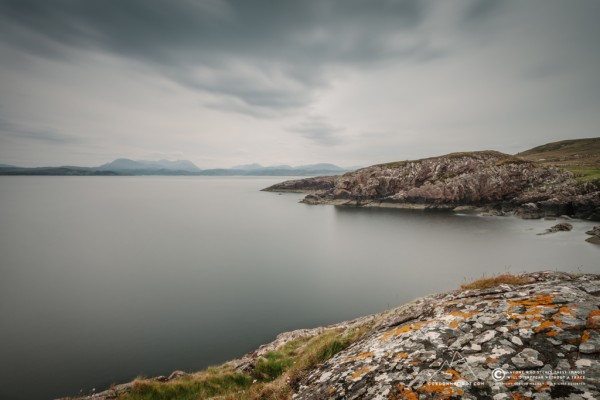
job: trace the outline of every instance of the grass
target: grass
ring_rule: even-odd
[[[520,153],[517,156],[548,165],[554,165],[566,167],[573,166],[600,166],[600,138],[585,138],[587,139],[568,140],[551,143],[536,147]]]
[[[322,334],[312,338],[294,340],[273,351],[267,353],[257,361],[253,373],[247,374],[238,372],[226,364],[164,383],[148,380],[136,380],[133,390],[120,396],[118,400],[165,400],[169,399],[194,400],[202,399],[237,400],[287,400],[291,398],[292,391],[309,372],[358,340],[370,329],[367,325],[353,330],[344,331],[336,329],[327,330]]]
[[[577,181],[581,183],[588,181],[600,180],[600,167],[596,166],[569,166],[564,168],[575,174]]]
[[[488,278],[484,277],[468,283],[462,284],[460,287],[461,290],[485,289],[494,287],[498,286],[502,284],[517,285],[524,285],[532,282],[529,278],[528,278],[508,273],[497,275],[497,276]]]
[[[222,367],[217,368],[210,368],[203,372],[183,377],[169,382],[163,383],[150,380],[136,380],[132,391],[119,397],[120,400],[169,400],[173,399],[184,400],[191,400],[204,399],[242,390],[251,386],[253,380],[251,376],[237,372],[230,368]]]

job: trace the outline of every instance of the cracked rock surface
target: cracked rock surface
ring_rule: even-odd
[[[533,283],[523,286],[502,285],[493,289],[459,291],[422,298],[386,314],[382,321],[365,337],[329,360],[304,378],[293,397],[297,400],[322,399],[551,399],[600,399],[600,275],[573,276],[556,272],[525,274]]]

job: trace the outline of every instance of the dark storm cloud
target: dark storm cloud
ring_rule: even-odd
[[[0,2],[0,30],[3,40],[18,48],[37,55],[62,59],[73,57],[72,49],[102,50],[149,64],[171,79],[185,86],[223,96],[213,107],[262,115],[272,111],[297,108],[310,102],[314,89],[327,84],[326,72],[329,65],[368,65],[396,57],[427,59],[434,53],[422,43],[410,41],[398,48],[390,48],[385,42],[390,35],[405,32],[417,26],[425,15],[426,3],[415,0],[371,0],[256,1],[184,0],[167,2],[134,0],[108,1],[104,0],[62,1],[4,0]]]

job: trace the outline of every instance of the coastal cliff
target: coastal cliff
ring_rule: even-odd
[[[279,335],[276,340],[237,360],[197,373],[174,372],[171,376],[136,380],[84,398],[89,399],[292,399],[301,400],[324,399],[537,399],[600,399],[600,275],[540,272],[519,275],[508,275],[477,281],[451,292],[423,297],[392,310],[325,327],[299,330]]]
[[[458,153],[412,161],[405,161],[375,165],[333,178],[327,185],[323,185],[323,177],[310,178],[299,181],[288,181],[263,189],[267,191],[287,191],[291,186],[296,191],[304,191],[309,193],[302,202],[309,204],[328,204],[352,206],[368,206],[414,208],[436,208],[449,209],[470,207],[498,213],[511,212],[523,218],[555,217],[563,215],[592,220],[600,220],[600,185],[597,180],[580,180],[573,172],[558,166],[540,164],[526,159],[493,151]]]

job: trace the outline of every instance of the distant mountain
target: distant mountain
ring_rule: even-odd
[[[310,171],[322,171],[343,172],[348,170],[332,164],[328,163],[318,163],[320,164],[315,164],[305,165],[297,167],[295,168]]]
[[[247,164],[234,166],[229,169],[238,170],[257,170],[265,168],[261,165],[257,163],[253,163],[251,164]]]
[[[320,173],[334,172],[337,173],[348,171],[351,169],[342,168],[333,164],[325,163],[303,165],[294,167],[287,165],[283,165],[263,166],[254,162],[253,164],[240,165],[232,167],[230,170],[241,171],[250,171],[253,173],[261,172],[272,176],[274,171],[280,172],[285,175],[289,172],[302,172],[302,174],[308,174],[314,171]]]
[[[191,172],[198,172],[201,170],[197,166],[190,161],[186,160],[179,160],[175,161],[165,160],[154,161],[140,160],[134,160],[121,158],[102,165],[94,169],[101,171],[127,171],[150,170],[182,171]]]
[[[350,169],[345,169],[332,164],[321,163],[323,164],[317,164],[305,165],[294,167],[286,165],[263,166],[259,164],[252,164],[240,165],[227,169],[209,169],[200,171],[198,175],[223,176],[303,176],[326,175],[335,175],[350,171]]]
[[[186,160],[171,161],[167,160],[152,161],[144,160],[135,160],[120,158],[97,167],[85,167],[71,166],[24,168],[0,164],[0,174],[5,175],[191,175],[214,176],[300,176],[335,175],[349,171],[351,169],[345,169],[332,164],[325,163],[305,165],[294,167],[287,165],[277,165],[265,167],[257,163],[240,165],[231,168],[201,169],[191,162]]]

